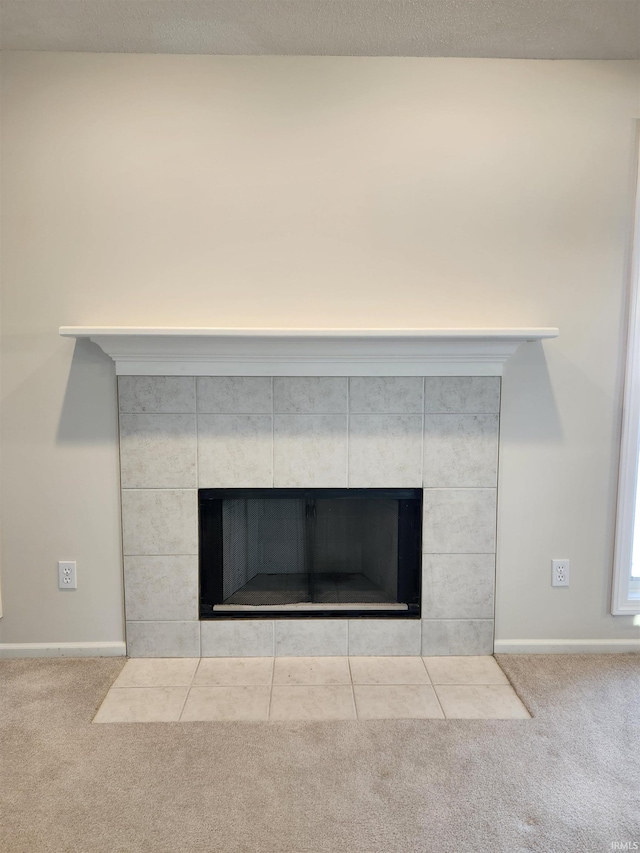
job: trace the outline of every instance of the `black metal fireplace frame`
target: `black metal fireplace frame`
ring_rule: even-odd
[[[199,596],[201,620],[232,619],[323,619],[360,618],[419,619],[421,595],[422,509],[423,491],[419,488],[281,488],[239,488],[223,489],[199,489],[198,496],[199,524]],[[222,503],[224,499],[243,498],[331,498],[352,499],[374,497],[398,499],[399,514],[398,523],[401,534],[398,538],[398,575],[403,582],[398,595],[407,606],[407,610],[370,609],[354,608],[301,610],[219,611],[212,608],[223,601],[222,582],[222,570],[214,578],[205,568],[205,555],[216,552],[222,565]],[[402,571],[408,565],[416,567],[414,572]]]

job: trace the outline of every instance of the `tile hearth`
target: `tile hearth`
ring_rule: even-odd
[[[230,721],[308,721],[410,719],[524,719],[531,717],[493,657],[345,657],[295,657],[130,659],[109,691],[94,719],[95,723]]]

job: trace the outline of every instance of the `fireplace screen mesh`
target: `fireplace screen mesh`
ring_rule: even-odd
[[[419,601],[421,502],[419,490],[200,490],[200,559],[202,615],[244,613],[274,610],[352,610],[356,608],[405,612]]]

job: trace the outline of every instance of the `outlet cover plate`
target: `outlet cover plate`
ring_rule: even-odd
[[[60,590],[77,589],[76,561],[60,561],[58,564],[58,586]]]
[[[552,559],[552,587],[569,587],[570,573],[570,561],[567,559]]]

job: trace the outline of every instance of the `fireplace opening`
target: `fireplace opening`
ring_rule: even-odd
[[[258,489],[199,489],[200,563],[200,617],[204,619],[256,617],[349,616],[420,617],[421,540],[422,536],[422,489]]]

